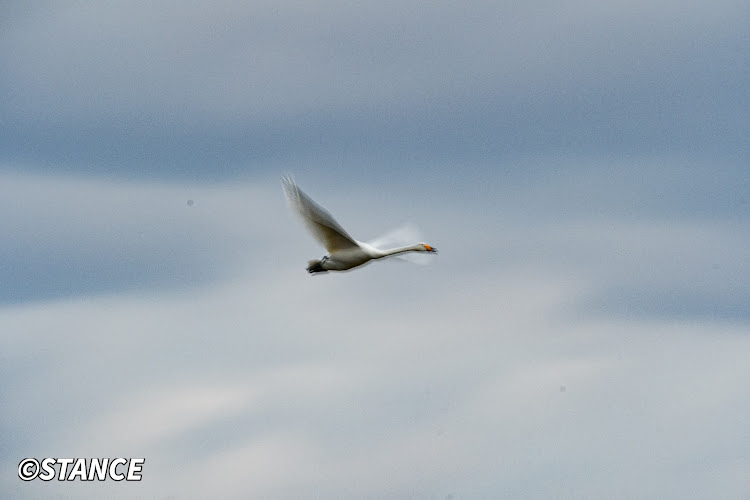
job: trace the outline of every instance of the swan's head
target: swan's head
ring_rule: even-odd
[[[425,243],[421,243],[423,250],[424,251],[426,252],[437,253],[437,249],[434,247]]]

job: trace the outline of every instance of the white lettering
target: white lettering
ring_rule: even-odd
[[[128,460],[121,458],[116,458],[110,463],[109,470],[109,477],[115,481],[121,481],[125,479],[125,475],[117,473],[116,469],[118,465],[122,465],[127,464]]]

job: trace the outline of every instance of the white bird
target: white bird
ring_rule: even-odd
[[[314,273],[332,271],[345,271],[365,264],[373,260],[409,252],[421,252],[438,253],[435,248],[425,243],[420,243],[409,246],[382,250],[369,244],[358,241],[351,237],[336,221],[328,211],[316,203],[299,188],[291,177],[282,177],[282,185],[290,205],[294,208],[313,236],[330,253],[319,260],[308,261],[307,272]]]

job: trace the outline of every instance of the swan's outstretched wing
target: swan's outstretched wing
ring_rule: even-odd
[[[282,184],[287,198],[290,204],[299,215],[315,239],[330,252],[352,248],[358,248],[357,243],[335,220],[328,211],[316,203],[299,188],[291,177],[285,175],[282,179]]]

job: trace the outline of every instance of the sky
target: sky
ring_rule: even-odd
[[[747,498],[750,494],[750,226],[750,5],[746,1],[386,2],[4,2],[0,38],[0,293],[0,496],[10,498],[680,498]],[[357,239],[368,241],[406,223],[440,251],[423,266],[397,260],[377,262],[351,272],[309,276],[304,266],[325,254],[287,207],[279,181],[287,173]],[[16,472],[25,457],[144,457],[142,482],[22,482]]]

